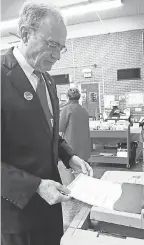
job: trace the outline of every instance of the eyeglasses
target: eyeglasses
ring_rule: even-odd
[[[45,42],[48,47],[48,49],[50,49],[54,51],[57,49],[59,49],[61,54],[64,54],[67,50],[66,46],[63,46],[56,42],[50,40],[50,41],[45,39],[45,38],[41,36]]]
[[[47,40],[41,35],[39,35],[45,42],[48,47],[48,49],[50,49],[54,51],[58,48],[59,49],[61,54],[63,54],[67,51],[67,47],[65,46],[63,46],[58,43],[51,40]],[[36,30],[32,27],[29,27],[29,31],[31,28],[34,32]]]

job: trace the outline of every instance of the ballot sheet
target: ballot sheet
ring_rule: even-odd
[[[103,207],[104,208],[113,209],[113,207],[115,203],[120,197],[122,193],[122,191],[121,184],[117,183],[113,183],[109,181],[102,180],[93,178],[89,176],[83,174],[79,174],[77,177],[68,187],[70,189],[71,193],[70,195],[74,198],[85,203],[95,206]]]
[[[116,183],[111,181],[93,178],[94,177],[87,176],[83,174],[79,174],[77,177],[68,187],[70,189],[71,193],[70,192],[71,197],[88,204],[90,205],[99,207],[111,210],[115,210],[125,212],[135,213],[140,214],[142,208],[144,204],[144,186],[143,182],[139,183],[134,183],[134,181],[130,181],[122,183]]]

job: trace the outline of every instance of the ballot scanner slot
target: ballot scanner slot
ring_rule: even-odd
[[[91,219],[90,221],[90,213],[91,209],[90,206],[88,207],[83,207],[80,212],[76,216],[65,233],[61,240],[61,245],[68,245],[66,244],[75,245],[89,245],[89,244],[93,245],[97,244],[98,245],[105,244],[109,245],[114,244],[120,244],[127,245],[132,244],[139,245],[143,245],[144,234],[144,230],[140,229],[132,229],[132,227],[121,226],[119,225],[113,224],[113,227],[111,227],[112,224],[104,222],[99,222],[95,220],[95,225]],[[109,231],[106,231],[105,226],[109,227]],[[118,230],[119,232],[115,232],[114,228]],[[100,230],[97,229],[98,225]],[[120,234],[118,233],[123,232]],[[123,231],[122,230],[123,227]]]
[[[100,222],[93,220],[91,220],[91,226],[90,224],[91,229],[100,234],[103,234],[108,235],[113,237],[117,237],[124,238],[129,237],[133,238],[144,239],[144,230],[142,229],[135,228],[133,227],[129,227],[121,225],[114,224],[106,222]]]

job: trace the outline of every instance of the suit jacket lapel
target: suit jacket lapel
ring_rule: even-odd
[[[42,108],[39,100],[36,93],[27,77],[26,76],[22,69],[17,62],[12,52],[7,56],[9,56],[7,60],[5,58],[4,62],[3,62],[6,67],[9,68],[7,75],[9,76],[14,86],[18,91],[22,98],[28,106],[29,107],[34,110],[37,110],[38,118],[41,118],[42,123],[44,126],[50,138],[52,138],[52,134],[49,127],[47,120]],[[26,96],[25,96],[27,92],[31,95],[32,99],[30,100],[28,100]],[[9,60],[9,63],[6,62]]]

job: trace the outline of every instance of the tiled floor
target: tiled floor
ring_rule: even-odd
[[[130,169],[126,169],[126,167],[122,165],[98,164],[93,163],[92,165],[94,173],[94,177],[97,178],[101,178],[103,174],[107,171],[115,171],[113,170],[122,171],[135,171],[140,172],[144,171],[144,162],[141,161]],[[64,229],[66,230],[73,219],[80,210],[84,205],[84,204],[79,202],[75,200],[70,200],[69,202],[65,203],[62,204],[63,211]],[[71,176],[70,171],[65,169],[64,165],[60,162],[59,165],[59,169],[62,180],[64,185],[66,185],[70,183]]]

